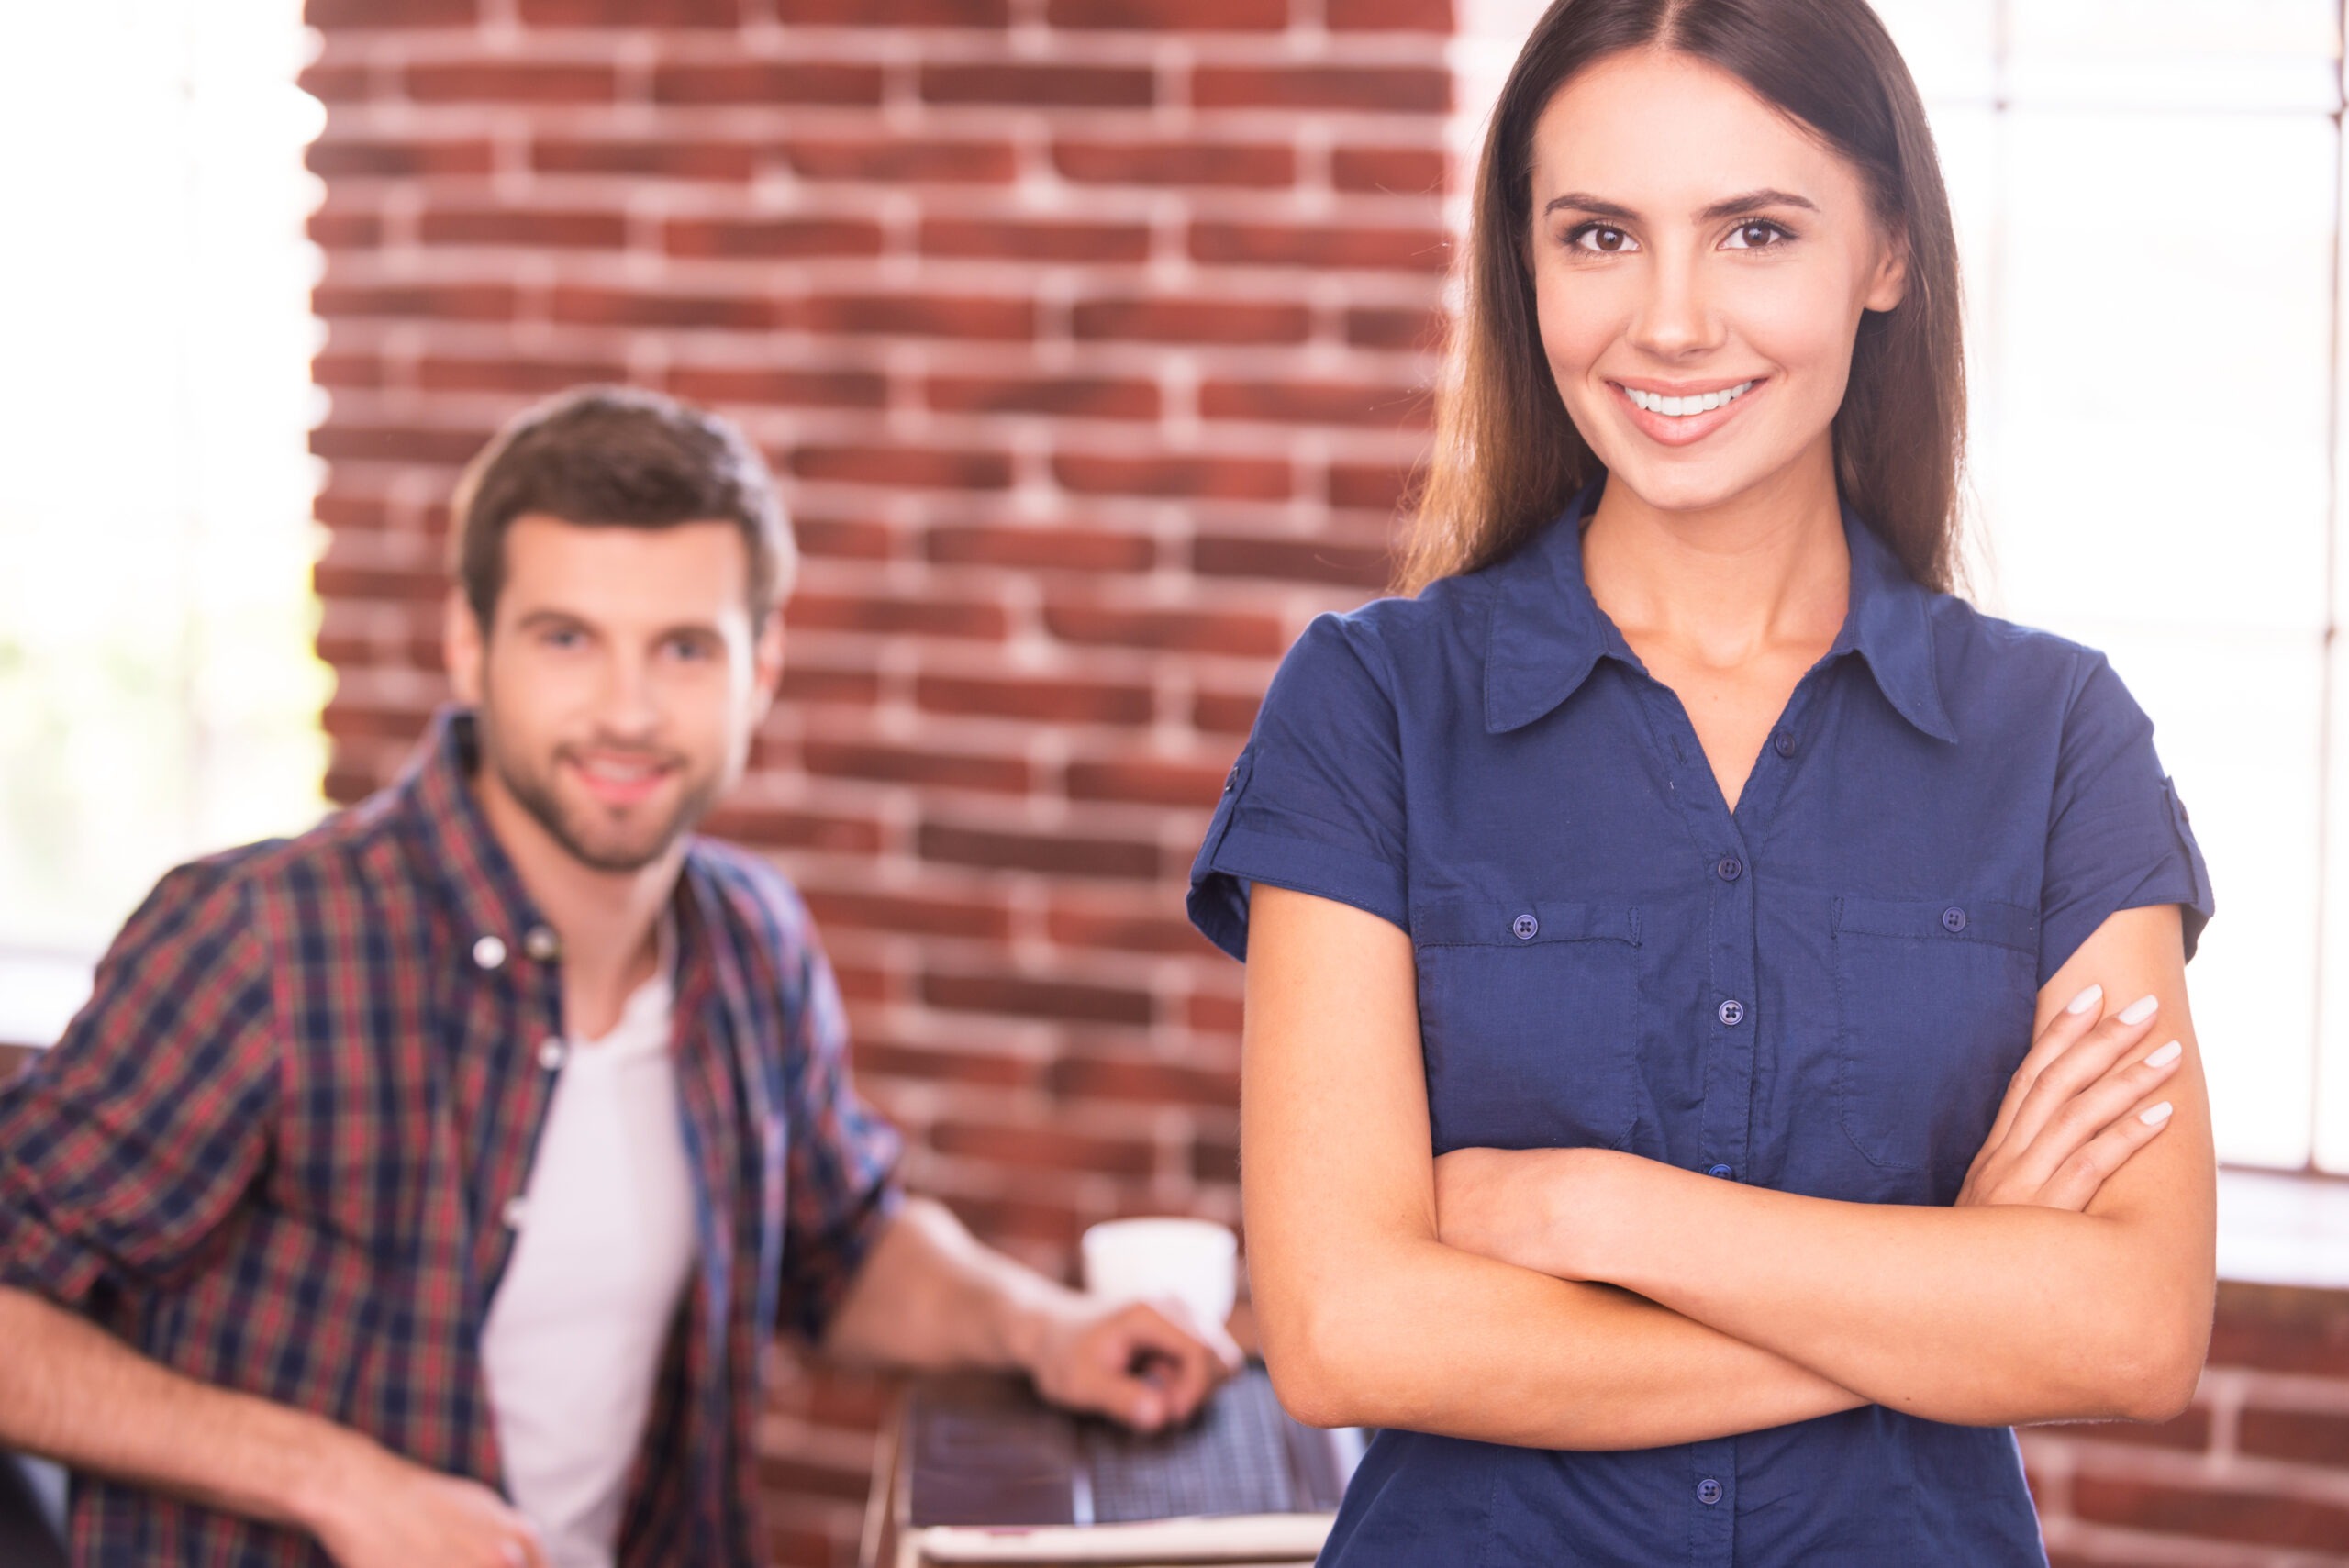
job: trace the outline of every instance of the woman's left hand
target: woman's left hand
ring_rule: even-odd
[[[1561,1278],[1582,1279],[1571,1245],[1580,1226],[1590,1222],[1598,1207],[1586,1201],[1589,1186],[1607,1151],[1580,1149],[1504,1150],[1492,1148],[1461,1148],[1434,1161],[1438,1240],[1446,1245]]]

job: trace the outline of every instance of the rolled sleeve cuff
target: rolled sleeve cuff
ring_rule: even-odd
[[[106,1273],[104,1260],[96,1253],[78,1244],[37,1216],[10,1202],[0,1200],[0,1285],[21,1290],[77,1308],[86,1302]]]
[[[1381,860],[1322,842],[1234,825],[1223,833],[1195,874],[1186,906],[1193,922],[1219,950],[1243,962],[1246,955],[1249,884],[1259,882],[1328,898],[1367,911],[1408,930],[1408,905],[1402,869]]]

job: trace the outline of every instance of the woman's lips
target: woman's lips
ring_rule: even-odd
[[[1744,393],[1723,406],[1705,413],[1675,417],[1640,408],[1621,384],[1610,382],[1607,384],[1618,405],[1634,426],[1658,444],[1681,448],[1702,439],[1726,425],[1744,406],[1765,392],[1772,378],[1753,378]]]

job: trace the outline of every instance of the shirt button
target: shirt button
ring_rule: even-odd
[[[1723,1490],[1721,1484],[1716,1479],[1708,1477],[1702,1480],[1697,1485],[1696,1493],[1698,1502],[1709,1507],[1718,1504],[1722,1497]]]
[[[1516,917],[1510,928],[1513,934],[1521,940],[1530,940],[1538,934],[1540,928],[1538,919],[1528,912]]]
[[[507,1199],[500,1209],[501,1221],[509,1229],[520,1229],[527,1216],[527,1204],[524,1198],[518,1195]]]
[[[1789,757],[1794,753],[1796,743],[1794,738],[1789,731],[1780,730],[1774,735],[1772,743],[1775,751],[1782,757]]]
[[[1724,1026],[1734,1027],[1741,1023],[1745,1015],[1744,1004],[1734,998],[1729,998],[1720,1003],[1717,1010],[1717,1017]]]
[[[1718,877],[1726,882],[1733,882],[1741,876],[1743,867],[1741,860],[1732,855],[1723,857],[1718,861],[1715,868]]]
[[[1967,917],[1963,907],[1952,906],[1945,909],[1941,916],[1941,922],[1945,929],[1952,934],[1961,933],[1967,926]]]
[[[553,1072],[561,1068],[565,1058],[565,1049],[562,1041],[551,1037],[541,1043],[537,1055],[538,1065],[545,1071]]]
[[[1733,1174],[1733,1168],[1726,1163],[1716,1163],[1708,1167],[1706,1174],[1718,1178],[1731,1178]]]
[[[473,961],[480,969],[491,971],[500,968],[506,961],[507,954],[507,944],[496,935],[484,935],[477,940],[473,948],[472,954]]]
[[[561,940],[553,930],[544,926],[536,926],[526,933],[524,939],[524,950],[530,958],[540,962],[551,962],[561,954]]]

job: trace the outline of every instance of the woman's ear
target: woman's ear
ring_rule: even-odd
[[[1864,307],[1868,310],[1888,312],[1897,306],[1905,296],[1908,279],[1909,245],[1906,224],[1898,224],[1890,229],[1864,301]]]

